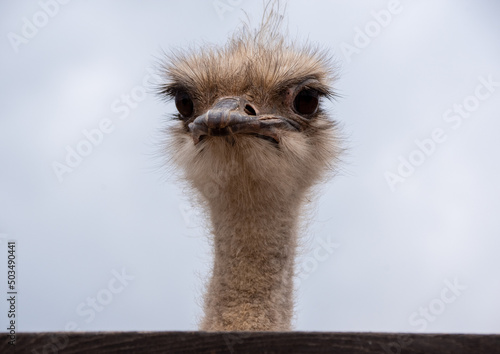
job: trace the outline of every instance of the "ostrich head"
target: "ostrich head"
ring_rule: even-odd
[[[205,316],[200,327],[205,330],[289,330],[293,311],[293,286],[294,260],[297,241],[297,221],[311,187],[330,171],[340,151],[336,125],[324,110],[323,101],[334,96],[332,85],[334,78],[331,65],[326,54],[309,45],[301,45],[288,41],[280,31],[281,19],[277,9],[267,8],[259,29],[250,30],[247,25],[233,35],[224,47],[206,46],[193,50],[176,52],[169,56],[163,67],[165,81],[161,85],[160,94],[174,100],[178,111],[174,116],[176,122],[168,130],[169,141],[168,149],[173,161],[183,172],[183,176],[200,198],[211,220],[215,260],[205,302]]]
[[[339,153],[336,125],[323,108],[323,100],[334,97],[332,86],[334,74],[327,54],[308,44],[300,45],[288,41],[280,31],[282,19],[275,9],[268,9],[259,28],[253,31],[246,26],[234,34],[224,47],[205,46],[191,51],[179,51],[169,56],[163,67],[165,81],[161,86],[161,94],[174,100],[178,112],[173,116],[178,122],[169,133],[171,137],[169,149],[174,161],[185,171],[185,176],[207,200],[219,195],[220,188],[228,187],[238,174],[242,179],[234,181],[240,184],[252,181],[257,184],[265,181],[267,197],[304,191],[327,171],[331,171],[332,164]],[[247,204],[260,198],[255,195]],[[237,188],[234,193],[246,192]]]

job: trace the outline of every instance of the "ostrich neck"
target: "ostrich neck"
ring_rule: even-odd
[[[293,288],[294,258],[296,250],[298,216],[301,202],[299,197],[293,196],[278,198],[261,192],[262,198],[254,195],[245,196],[222,191],[217,198],[212,199],[209,203],[213,232],[214,262],[212,275],[205,298],[205,316],[201,325],[201,330],[289,330],[293,313]],[[245,199],[253,201],[245,204]]]

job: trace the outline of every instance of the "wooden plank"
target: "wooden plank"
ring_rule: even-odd
[[[215,353],[332,353],[338,354],[353,353],[413,354],[417,353],[456,354],[463,353],[486,354],[500,354],[500,335],[444,334],[365,333],[296,332],[94,332],[71,333],[67,332],[54,332],[50,333],[18,333],[16,345],[11,347],[5,339],[0,342],[0,353],[29,353],[36,354],[59,353]],[[2,337],[6,338],[7,334],[3,332]]]

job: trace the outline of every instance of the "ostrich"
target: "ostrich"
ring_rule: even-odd
[[[341,151],[337,124],[327,115],[321,102],[335,96],[332,86],[335,77],[328,54],[308,44],[301,45],[287,39],[282,28],[282,16],[277,5],[267,5],[260,25],[255,30],[245,24],[221,47],[206,45],[194,49],[173,51],[162,65],[162,82],[159,89],[161,96],[174,100],[178,112],[173,117],[176,122],[169,127],[167,148],[174,166],[178,169],[205,211],[211,226],[214,262],[204,298],[204,313],[199,329],[209,331],[286,331],[291,329],[294,299],[293,292],[294,261],[297,250],[299,229],[304,208],[311,196],[312,187],[332,172]]]

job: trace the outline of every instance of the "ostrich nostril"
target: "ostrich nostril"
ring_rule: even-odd
[[[246,104],[244,110],[245,113],[249,115],[255,116],[256,115],[256,111],[255,110],[250,104]]]

